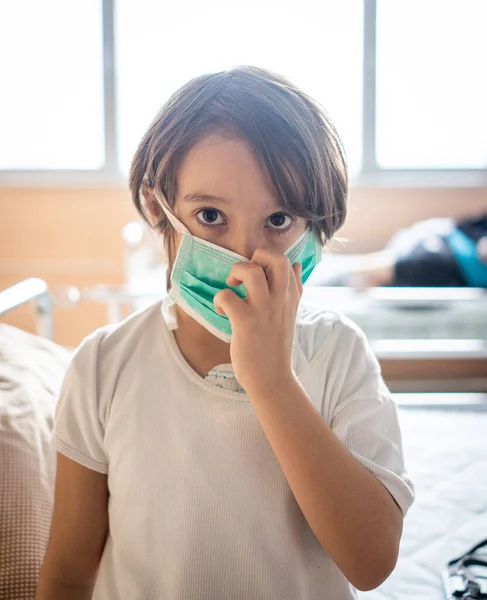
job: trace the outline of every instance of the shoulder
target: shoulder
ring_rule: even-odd
[[[307,362],[311,363],[321,357],[331,357],[343,359],[353,353],[361,352],[367,354],[370,349],[364,332],[357,324],[344,314],[336,311],[304,303],[300,304],[296,320],[296,339],[300,352]]]
[[[106,423],[113,397],[122,369],[130,376],[135,375],[140,369],[140,365],[151,355],[151,351],[164,335],[160,300],[147,308],[133,313],[121,322],[100,327],[84,338],[75,351],[65,374],[58,407],[58,418],[67,405],[71,405],[75,411],[89,411],[89,407],[101,423]]]
[[[121,365],[130,357],[134,355],[134,351],[143,340],[147,343],[153,342],[153,336],[157,336],[157,332],[160,328],[162,334],[163,321],[161,310],[161,302],[157,301],[146,308],[136,311],[120,322],[107,325],[98,328],[86,337],[77,348],[72,361],[80,366],[93,361],[100,365],[110,363]]]

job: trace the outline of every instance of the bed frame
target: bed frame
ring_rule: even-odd
[[[37,333],[41,336],[53,340],[53,300],[49,292],[46,282],[38,278],[28,278],[0,292],[0,317],[10,311],[18,307],[30,302],[34,304],[36,312]]]
[[[352,288],[338,287],[304,287],[303,299],[309,304],[340,311],[348,315],[363,328],[377,357],[382,364],[399,365],[405,361],[427,364],[427,361],[449,361],[453,363],[467,365],[466,361],[480,365],[481,379],[476,379],[473,386],[469,388],[469,375],[443,382],[436,379],[429,382],[422,380],[420,391],[414,378],[410,383],[406,380],[391,385],[391,391],[405,393],[418,391],[427,392],[487,392],[487,290],[474,288],[371,288],[363,292],[355,292]],[[46,282],[37,278],[30,278],[0,292],[0,316],[26,303],[34,302],[37,318],[37,334],[53,339],[53,307],[62,302],[49,291]],[[161,297],[161,290],[136,290],[126,285],[117,286],[97,285],[79,291],[72,287],[69,305],[75,305],[81,300],[102,303],[107,307],[108,322],[118,322],[122,317],[122,308],[127,306],[132,310],[147,305]],[[413,323],[417,319],[427,323],[430,316],[439,315],[446,324],[457,316],[464,315],[468,317],[474,314],[477,321],[467,321],[465,326],[460,324],[458,336],[421,338],[411,335],[405,338],[404,331],[408,332],[408,322]],[[402,323],[402,332],[396,336],[381,336],[380,323],[388,321]],[[379,327],[374,330],[364,319],[368,315],[380,315]]]

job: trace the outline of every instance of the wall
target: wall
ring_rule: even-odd
[[[121,232],[122,226],[137,217],[127,190],[122,188],[49,189],[11,188],[0,188],[0,290],[31,276],[43,278],[54,292],[59,286],[73,285],[82,288],[99,283],[112,284],[123,284],[123,247]],[[428,217],[447,216],[456,217],[476,214],[487,209],[487,188],[439,189],[355,189],[351,191],[347,222],[339,234],[352,240],[348,246],[349,251],[378,250],[398,228]],[[62,344],[75,346],[92,330],[106,322],[105,307],[84,301],[75,308],[58,307],[55,311],[55,340]],[[31,307],[25,307],[11,312],[1,320],[30,331],[35,331],[35,318]]]
[[[99,283],[112,284],[123,284],[123,245],[120,233],[123,225],[136,217],[135,209],[130,205],[128,192],[120,189],[0,189],[0,290],[27,277],[35,276],[46,280],[53,292],[60,286],[71,285],[82,288]],[[91,303],[81,303],[77,308],[56,308],[55,313],[55,340],[62,344],[77,345],[84,335],[105,322],[105,308]],[[11,312],[1,320],[31,331],[35,331],[35,320],[32,307],[28,306]]]

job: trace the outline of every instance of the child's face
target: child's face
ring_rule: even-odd
[[[174,209],[179,218],[193,235],[230,250],[250,259],[257,248],[272,248],[283,253],[306,229],[305,219],[290,217],[274,196],[267,174],[245,142],[234,138],[227,138],[217,134],[210,134],[193,146],[184,159],[178,172],[178,192]],[[176,234],[178,247],[181,234]]]

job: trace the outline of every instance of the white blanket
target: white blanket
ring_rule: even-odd
[[[416,489],[416,500],[405,519],[399,558],[396,568],[389,578],[376,590],[359,594],[360,599],[375,600],[444,600],[440,574],[449,561],[458,558],[476,544],[487,537],[487,405],[475,408],[451,409],[399,407],[406,465]]]

